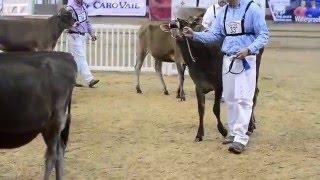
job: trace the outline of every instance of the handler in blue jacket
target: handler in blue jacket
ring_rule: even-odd
[[[194,32],[191,28],[187,27],[184,28],[184,34],[194,40],[209,44],[216,42],[224,38],[222,49],[224,54],[223,63],[223,92],[226,102],[229,132],[229,136],[224,140],[223,144],[228,144],[230,142],[229,151],[238,154],[244,151],[250,137],[246,134],[249,124],[252,111],[253,101],[256,83],[256,54],[258,54],[260,49],[264,47],[268,43],[269,33],[262,10],[257,4],[250,0],[227,0],[228,4],[221,9],[213,26],[206,32]]]

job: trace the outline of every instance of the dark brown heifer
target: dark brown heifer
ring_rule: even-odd
[[[200,42],[191,41],[190,39],[181,36],[181,32],[183,27],[189,25],[190,23],[184,20],[180,19],[173,21],[169,24],[162,24],[161,27],[171,34],[174,39],[176,39],[177,45],[181,50],[184,62],[186,63],[189,69],[189,73],[196,87],[196,92],[198,104],[199,120],[199,126],[195,141],[202,141],[204,134],[203,122],[205,102],[205,94],[211,91],[215,91],[215,95],[213,111],[216,117],[218,122],[217,126],[219,131],[223,136],[227,136],[227,132],[223,126],[220,119],[220,103],[222,92],[222,63],[223,55],[221,51],[221,44],[206,45]],[[255,127],[254,124],[255,120],[254,115],[254,111],[252,114],[249,128],[247,132],[252,133]],[[263,51],[263,48],[257,56],[257,79],[258,81],[259,68]],[[255,106],[258,93],[258,89],[257,87],[254,99],[254,106]]]
[[[13,53],[0,53],[0,148],[16,148],[31,142],[40,132],[47,146],[46,157],[46,165],[44,179],[49,179],[50,172],[55,165],[56,170],[56,179],[61,179],[63,175],[63,158],[68,139],[71,116],[70,112],[71,108],[71,97],[76,78],[77,68],[72,55],[68,53],[56,52],[24,52],[22,53],[17,52]]]
[[[204,116],[205,104],[205,94],[214,91],[215,96],[214,101],[213,112],[217,119],[218,124],[217,125],[219,131],[223,136],[227,136],[227,131],[224,127],[221,121],[220,114],[220,104],[222,93],[222,61],[223,55],[221,51],[220,44],[215,44],[208,46],[200,42],[196,42],[180,37],[181,31],[183,27],[189,25],[189,23],[180,19],[179,21],[173,21],[168,24],[162,24],[160,28],[169,32],[175,40],[182,53],[184,63],[188,66],[189,74],[195,85],[195,89],[198,103],[199,123],[198,131],[194,141],[202,141],[204,134],[203,120]]]
[[[16,19],[0,19],[0,50],[7,51],[40,51],[45,50],[52,51],[54,48],[58,39],[63,31],[64,30],[69,28],[76,22],[72,17],[72,13],[64,8],[62,8],[57,15],[53,15],[53,16],[47,19],[22,18]]]

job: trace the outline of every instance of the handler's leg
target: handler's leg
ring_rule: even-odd
[[[237,153],[241,153],[244,149],[250,137],[246,135],[252,111],[253,99],[256,81],[256,61],[255,56],[250,56],[246,57],[247,60],[251,68],[237,75],[230,73],[224,74],[228,68],[231,61],[226,55],[224,59],[223,85],[225,98],[227,109],[228,122],[229,130],[229,134],[234,137],[234,141],[229,148],[230,151]],[[241,71],[242,67],[242,63],[239,59],[235,61],[233,71],[237,72]]]
[[[86,37],[81,35],[75,34],[71,34],[73,35],[69,35],[69,48],[71,53],[74,57],[77,64],[79,74],[80,72],[84,79],[87,83],[88,83],[89,87],[93,87],[95,84],[99,82],[99,80],[94,80],[94,78],[89,68],[88,64],[86,60]]]

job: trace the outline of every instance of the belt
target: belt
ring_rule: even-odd
[[[247,70],[251,68],[249,64],[245,58],[242,61],[243,69],[239,72],[233,72],[231,71],[235,60],[236,60],[236,58],[232,58],[231,61],[230,65],[229,66],[228,72],[224,74],[232,73],[230,74],[239,74],[243,72],[245,70]],[[224,55],[230,57],[235,55],[236,54],[231,54],[223,52],[222,52]],[[256,54],[249,54],[251,55],[247,55],[250,56],[256,56]]]
[[[83,35],[84,37],[85,33],[81,32],[80,32],[69,30],[68,33],[71,34],[76,34]]]
[[[222,52],[225,56],[230,56],[228,57],[235,55],[235,54],[228,53]],[[248,56],[253,55],[254,55],[254,56],[258,54],[255,53],[251,53],[253,54],[249,54]]]
[[[235,54],[228,54],[230,53],[221,52],[226,56],[233,56]]]

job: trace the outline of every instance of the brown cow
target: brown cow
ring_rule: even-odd
[[[177,48],[175,40],[172,39],[169,33],[163,32],[160,28],[160,23],[155,23],[151,24],[147,24],[142,26],[139,31],[139,46],[137,54],[137,61],[135,66],[135,70],[137,78],[137,82],[136,89],[137,93],[142,93],[139,76],[143,62],[147,54],[150,53],[154,57],[155,61],[155,70],[161,81],[163,88],[164,94],[167,95],[169,94],[164,81],[161,70],[162,66],[162,62],[175,62],[177,66],[178,73],[179,79],[179,84],[176,97],[181,99],[183,102],[185,99],[185,94],[183,89],[184,77],[184,73],[186,66],[183,62],[181,54],[179,48]],[[200,20],[204,13],[206,9],[198,8],[190,8],[186,9],[182,9],[178,11],[178,16],[182,18],[184,17],[193,18],[195,22]],[[194,16],[199,17],[194,19]]]
[[[7,51],[36,51],[47,50],[52,51],[54,48],[58,39],[63,31],[64,30],[70,28],[75,23],[75,19],[72,18],[72,13],[64,8],[62,8],[57,15],[53,15],[53,16],[47,19],[32,19],[28,18],[10,19],[0,19],[0,50]]]

